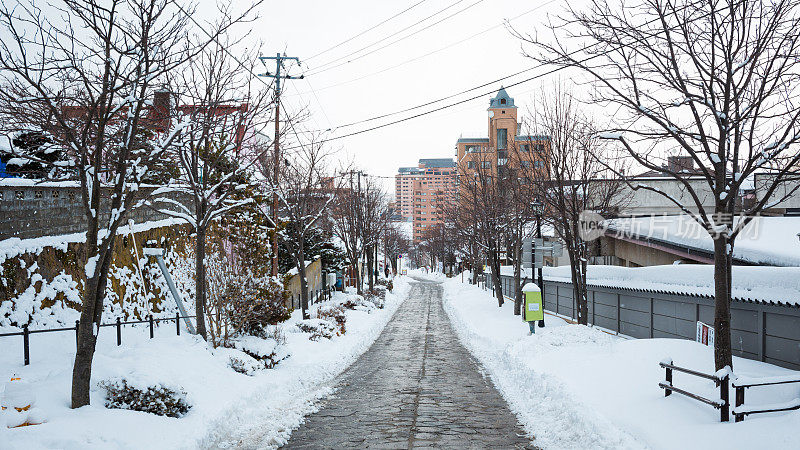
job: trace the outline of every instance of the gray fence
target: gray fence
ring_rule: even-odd
[[[695,340],[696,334],[696,322],[700,321],[713,326],[714,300],[711,296],[696,296],[656,291],[590,286],[588,288],[588,323],[635,338],[679,338]],[[766,362],[800,371],[800,307],[788,304],[780,305],[735,299],[731,306],[731,332],[733,352],[737,356]],[[564,316],[575,317],[571,283],[544,280],[544,309]],[[504,292],[511,292],[513,277],[503,276],[502,280]],[[492,277],[487,277],[490,285]]]
[[[54,235],[68,234],[85,231],[86,220],[81,202],[81,195],[79,186],[65,183],[45,183],[40,185],[24,186],[0,185],[0,240],[15,237],[23,239]],[[151,208],[143,207],[130,212],[127,216],[138,223],[164,219],[168,217]],[[146,197],[153,188],[142,188],[142,195]],[[169,195],[177,200],[177,195]],[[106,212],[108,208],[100,208]]]

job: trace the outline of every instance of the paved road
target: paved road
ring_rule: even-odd
[[[404,449],[428,447],[443,448],[527,448],[529,443],[515,417],[489,379],[482,376],[480,367],[459,342],[442,307],[442,286],[432,282],[414,283],[408,298],[371,348],[340,376],[336,393],[294,433],[285,448],[309,449],[330,448],[379,448]]]

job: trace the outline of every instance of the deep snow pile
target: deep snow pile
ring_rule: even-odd
[[[796,431],[800,423],[800,411],[749,416],[743,423],[720,423],[718,411],[706,405],[676,394],[666,399],[658,384],[666,376],[657,363],[669,356],[678,365],[709,373],[713,372],[713,352],[710,348],[688,340],[666,339],[627,340],[586,326],[567,325],[561,319],[548,315],[545,328],[538,328],[535,335],[529,337],[527,324],[512,314],[513,303],[507,302],[499,309],[490,293],[453,279],[445,282],[445,308],[462,342],[483,365],[537,446],[549,448],[796,448]],[[746,404],[774,403],[793,399],[799,395],[797,385],[784,385],[760,390],[754,387],[746,393]],[[734,357],[735,373],[740,376],[762,377],[797,373],[772,365]],[[676,372],[673,384],[713,399],[719,397],[718,389],[709,381]]]
[[[299,310],[274,334],[285,343],[267,339],[244,339],[232,348],[211,349],[199,338],[185,334],[176,337],[174,324],[166,324],[156,330],[156,339],[150,340],[146,328],[123,328],[123,345],[117,348],[113,327],[101,330],[93,367],[91,405],[77,410],[69,410],[70,380],[75,348],[73,333],[48,333],[31,336],[31,366],[22,366],[21,338],[0,338],[0,380],[7,381],[14,373],[28,382],[37,398],[36,413],[47,421],[41,425],[10,429],[0,425],[0,448],[216,448],[239,445],[254,448],[274,448],[284,443],[306,414],[314,411],[316,401],[331,392],[328,382],[347,367],[372,344],[407,295],[410,287],[406,278],[394,279],[394,291],[386,295],[385,308],[345,309],[347,333],[313,341],[296,326],[301,319]],[[186,392],[186,401],[192,407],[183,418],[173,418],[122,409],[108,409],[103,406],[105,393],[99,382],[122,378],[137,386],[163,385]],[[283,358],[272,370],[250,366],[249,374],[237,372],[231,366],[232,356],[246,361],[253,356],[276,352]],[[335,293],[333,300],[312,306],[312,317],[316,317],[317,308],[342,305],[356,294]]]

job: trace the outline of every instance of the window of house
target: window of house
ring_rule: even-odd
[[[545,148],[544,144],[535,144],[534,147],[534,151],[537,152],[543,152]]]
[[[538,160],[534,162],[534,167],[539,168],[543,168],[544,166],[544,162],[540,160]]]
[[[507,129],[497,129],[497,149],[499,150],[503,150],[507,148]]]
[[[476,166],[475,161],[468,161],[467,166],[470,169],[474,169]]]
[[[500,103],[504,105],[506,104],[506,98],[505,100],[504,98],[500,100]]]
[[[530,145],[528,144],[521,144],[520,147],[520,151],[523,152],[529,152],[530,150]]]
[[[529,161],[521,161],[521,166],[525,168],[527,168],[531,167],[531,162]]]
[[[491,161],[482,161],[482,167],[485,168],[491,168]]]

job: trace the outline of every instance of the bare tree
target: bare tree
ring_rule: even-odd
[[[171,123],[166,110],[149,106],[149,98],[157,84],[199,51],[209,41],[187,42],[188,18],[185,9],[173,0],[143,1],[139,0],[80,1],[64,0],[56,4],[58,22],[51,21],[34,0],[0,5],[0,23],[5,35],[0,46],[0,109],[7,132],[33,128],[46,132],[53,141],[65,150],[63,159],[52,162],[52,166],[71,169],[68,174],[80,181],[83,210],[86,220],[86,273],[72,386],[72,408],[89,404],[91,367],[101,315],[116,232],[139,197],[141,184],[160,162],[186,124]],[[221,34],[230,24],[228,20],[209,32],[212,37]]]
[[[363,273],[361,261],[372,263],[373,246],[377,244],[388,219],[386,212],[387,204],[386,197],[378,184],[370,177],[364,177],[363,172],[353,170],[344,173],[348,175],[347,187],[339,190],[338,198],[332,211],[333,232],[343,242],[349,262],[356,274],[357,291],[360,295],[363,291]],[[370,264],[366,264],[367,270],[371,272]],[[357,179],[353,180],[354,175]],[[370,284],[369,288],[374,287]]]
[[[715,279],[715,368],[732,367],[730,332],[731,271],[734,242],[741,230],[776,198],[772,196],[798,164],[800,153],[791,148],[800,140],[800,104],[798,100],[800,52],[800,3],[790,0],[763,1],[731,0],[712,2],[645,0],[619,7],[604,0],[594,0],[587,12],[570,11],[568,18],[571,34],[550,45],[525,36],[542,52],[534,58],[564,67],[576,68],[594,79],[597,90],[593,100],[607,108],[619,108],[615,123],[601,136],[616,140],[629,158],[680,182],[698,210],[696,214],[674,197],[653,187],[638,185],[630,187],[653,191],[665,196],[707,230],[714,243]],[[700,196],[680,171],[664,167],[663,160],[667,153],[689,156],[715,196],[714,210],[706,210]],[[769,169],[774,171],[761,200],[735,213],[743,183],[755,173]],[[581,53],[568,50],[566,44],[573,42],[575,37],[585,49]]]
[[[400,256],[407,253],[410,245],[408,238],[405,236],[396,223],[389,223],[383,236],[382,243],[383,251],[392,268],[392,273],[397,275],[397,261]]]
[[[189,123],[181,133],[173,153],[178,163],[178,177],[174,182],[157,190],[152,201],[162,213],[184,220],[193,228],[195,241],[195,310],[198,334],[206,338],[205,310],[207,285],[205,260],[208,230],[210,223],[252,199],[234,197],[234,193],[247,183],[254,164],[268,151],[269,145],[253,135],[252,130],[263,128],[270,116],[271,95],[257,83],[254,67],[242,66],[229,52],[236,42],[226,36],[221,36],[194,57],[175,75],[172,83],[176,90],[176,98],[184,104],[175,106],[175,114]],[[191,199],[191,204],[185,204],[166,194],[176,193]],[[247,62],[257,61],[256,53],[241,56]]]
[[[505,212],[507,196],[503,196],[496,159],[487,150],[465,154],[466,164],[459,164],[458,183],[458,190],[459,194],[457,215],[459,223],[458,227],[473,232],[476,237],[474,244],[479,250],[487,256],[495,294],[500,307],[504,302],[502,285],[500,281],[500,251],[507,224],[503,217]]]
[[[284,162],[279,185],[273,186],[271,177],[266,178],[265,182],[271,191],[277,193],[280,207],[279,214],[285,226],[282,231],[285,235],[284,241],[293,258],[300,279],[302,315],[304,319],[310,318],[309,309],[309,294],[306,273],[306,253],[305,242],[312,229],[320,227],[336,199],[336,194],[340,189],[341,177],[334,177],[328,172],[330,155],[323,145],[313,140],[302,145]]]
[[[616,210],[623,198],[620,194],[624,183],[616,177],[614,172],[600,162],[603,147],[588,119],[579,113],[571,96],[563,90],[563,85],[556,85],[551,95],[543,93],[536,110],[532,127],[538,135],[547,136],[546,143],[537,148],[531,139],[531,151],[523,153],[535,170],[525,172],[529,184],[535,187],[535,199],[540,202],[547,213],[543,216],[553,227],[559,238],[564,242],[570,261],[571,276],[573,284],[573,298],[579,324],[587,324],[588,312],[586,273],[589,255],[588,244],[580,233],[581,217],[586,210],[606,216]]]

